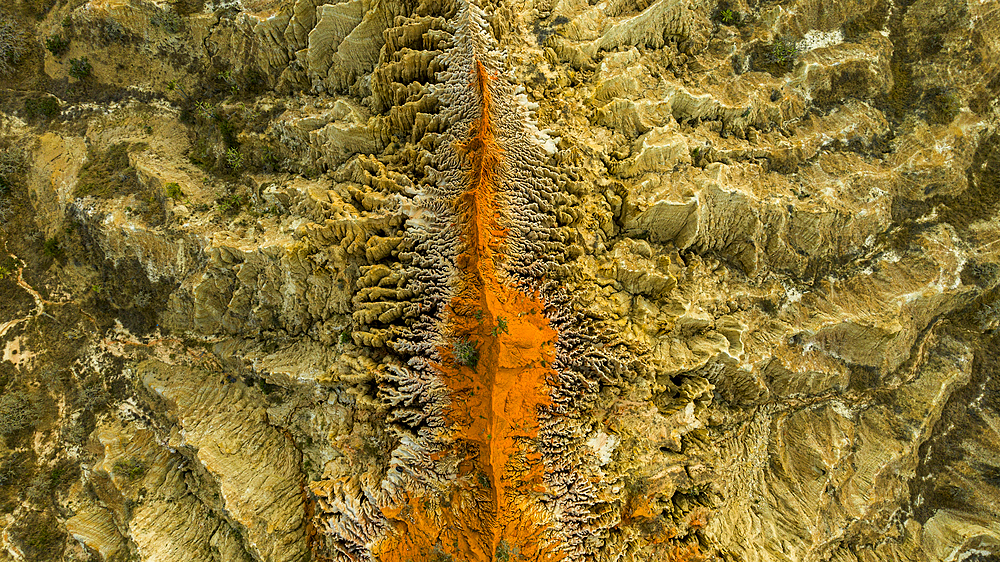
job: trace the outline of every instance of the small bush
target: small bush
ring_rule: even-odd
[[[473,343],[467,339],[461,339],[454,342],[453,347],[453,351],[456,361],[461,364],[475,369],[478,362],[478,351]]]
[[[59,57],[63,55],[68,51],[69,45],[69,40],[58,34],[54,34],[46,39],[46,47],[54,56]]]
[[[2,19],[0,22],[0,75],[11,74],[26,50],[25,34],[16,23]]]
[[[25,470],[29,463],[28,458],[28,454],[24,452],[14,452],[7,455],[0,462],[0,486],[7,486],[13,484],[20,484],[23,482]]]
[[[69,75],[75,79],[82,80],[90,76],[92,72],[92,66],[86,56],[81,58],[70,60],[70,66]]]
[[[145,473],[146,467],[142,462],[134,458],[126,459],[120,459],[114,463],[113,468],[114,473],[129,480],[135,480],[139,478]]]
[[[9,435],[26,428],[34,426],[37,421],[37,413],[35,407],[27,393],[20,391],[6,393],[0,399],[0,434]]]
[[[502,317],[497,317],[497,326],[493,328],[491,335],[497,337],[503,333],[509,334],[508,324],[506,319]]]
[[[166,195],[172,199],[177,200],[181,199],[184,195],[179,184],[175,182],[168,182],[165,187]]]
[[[147,190],[140,199],[139,213],[141,217],[149,223],[154,225],[162,223],[165,216],[165,200],[162,193],[158,193],[153,190]]]
[[[43,251],[46,256],[56,259],[62,258],[64,256],[64,252],[57,238],[48,238],[43,245]]]
[[[218,209],[222,214],[231,216],[238,214],[242,208],[245,202],[243,198],[238,193],[234,193],[217,200]]]
[[[243,155],[235,148],[229,148],[226,152],[226,163],[228,168],[234,171],[241,169],[243,165]]]
[[[30,485],[27,490],[27,494],[28,499],[34,502],[40,502],[51,495],[51,485],[50,480],[41,474],[37,474],[32,480]]]
[[[88,411],[103,408],[110,401],[110,396],[101,384],[95,384],[84,388],[80,392],[77,397],[76,406],[84,411]]]
[[[739,14],[731,9],[724,9],[719,12],[718,18],[721,23],[725,25],[739,25],[741,19]]]
[[[24,105],[25,113],[29,119],[40,119],[49,120],[60,114],[59,103],[56,98],[47,96],[45,97],[29,99],[25,100]]]
[[[789,65],[793,63],[798,53],[797,47],[790,40],[782,39],[774,43],[770,46],[769,57],[770,62],[781,65]]]
[[[16,542],[20,543],[21,549],[25,552],[25,560],[56,560],[61,558],[59,554],[63,547],[65,536],[63,528],[49,512],[35,512],[25,516],[23,516],[11,533]]]

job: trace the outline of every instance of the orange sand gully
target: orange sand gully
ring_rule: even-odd
[[[459,217],[463,250],[456,260],[461,276],[450,306],[449,331],[455,341],[468,341],[478,350],[478,361],[472,366],[459,364],[450,347],[438,349],[444,361],[436,367],[452,392],[452,404],[447,416],[459,461],[459,482],[449,496],[411,497],[406,505],[384,512],[396,531],[374,550],[379,560],[404,562],[426,560],[514,560],[556,561],[564,557],[546,545],[543,536],[545,520],[533,497],[541,488],[540,454],[535,450],[539,408],[550,402],[546,380],[555,357],[556,333],[542,313],[543,305],[537,295],[526,294],[500,282],[497,271],[508,232],[498,222],[504,210],[497,183],[505,154],[495,134],[492,79],[484,65],[476,59],[470,85],[479,102],[482,116],[472,125],[468,139],[455,146],[468,165],[467,187],[453,202],[455,214]]]

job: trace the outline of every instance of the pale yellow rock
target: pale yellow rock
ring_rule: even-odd
[[[125,549],[125,541],[108,510],[97,506],[87,506],[66,521],[67,531],[76,539],[86,544],[88,548],[96,550],[102,557],[107,558],[114,556]]]
[[[218,376],[205,372],[148,361],[138,368],[144,385],[171,403],[171,412],[183,433],[176,435],[177,445],[195,448],[197,460],[218,479],[221,499],[226,509],[246,530],[248,540],[256,555],[265,560],[299,560],[307,551],[302,490],[302,477],[298,470],[300,459],[284,435],[266,423],[266,413],[259,394],[238,383],[223,384]]]
[[[68,204],[73,200],[77,174],[86,160],[87,148],[83,138],[70,136],[66,137],[53,133],[46,133],[39,138],[32,154],[33,158],[29,174],[28,186],[37,201],[38,211],[46,218],[43,222],[48,236],[54,234],[61,224]]]

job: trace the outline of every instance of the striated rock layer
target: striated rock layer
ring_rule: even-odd
[[[984,561],[1000,556],[998,353],[1000,258],[1000,11],[977,0],[834,2],[818,0],[482,0],[11,1],[0,7],[0,505],[0,560],[213,561],[327,560]]]

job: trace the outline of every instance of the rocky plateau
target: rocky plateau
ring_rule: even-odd
[[[465,561],[988,562],[1000,558],[1000,5],[985,0],[526,0],[205,0],[7,0],[0,10],[0,560],[132,562]]]

